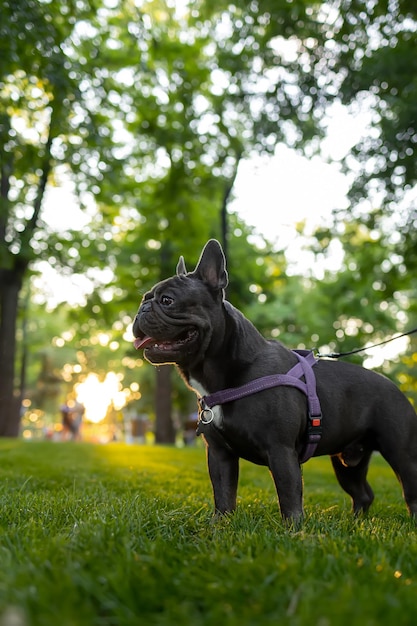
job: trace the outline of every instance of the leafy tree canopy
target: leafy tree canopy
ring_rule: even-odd
[[[401,325],[400,307],[415,287],[409,271],[415,269],[415,207],[409,198],[415,182],[415,66],[416,10],[410,0],[375,2],[367,0],[330,0],[318,3],[305,0],[244,0],[238,5],[208,0],[176,5],[160,1],[4,0],[0,25],[0,378],[1,415],[18,414],[13,406],[16,323],[21,289],[30,272],[40,270],[39,260],[50,264],[69,275],[86,274],[92,286],[85,312],[74,312],[72,322],[80,342],[102,331],[122,335],[127,319],[137,307],[138,295],[159,278],[170,274],[186,243],[188,256],[196,258],[205,240],[212,236],[221,237],[221,227],[240,160],[256,152],[272,153],[278,141],[312,154],[325,132],[327,107],[339,101],[353,110],[369,111],[370,131],[343,161],[353,178],[351,212],[336,216],[333,229],[317,231],[312,251],[324,255],[335,236],[344,244],[345,262],[338,279],[329,273],[321,285],[312,278],[285,277],[285,255],[272,256],[270,248],[244,244],[249,234],[234,216],[228,216],[230,263],[235,276],[229,293],[238,306],[249,306],[263,329],[275,332],[281,326],[307,344],[329,326],[349,337],[349,319],[366,305],[374,332],[381,312]],[[45,193],[52,185],[65,185],[86,216],[82,227],[56,228],[44,220]],[[327,298],[341,298],[338,308],[326,304]],[[66,207],[55,206],[57,223]],[[370,325],[356,325],[370,336]],[[14,430],[2,424],[0,434]],[[373,279],[365,273],[372,267]]]

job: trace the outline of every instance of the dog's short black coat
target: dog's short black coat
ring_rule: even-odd
[[[145,356],[152,364],[175,363],[187,383],[199,394],[212,393],[219,390],[239,386],[262,376],[287,372],[297,361],[296,356],[279,342],[266,340],[242,314],[223,298],[228,279],[222,248],[216,240],[210,240],[204,248],[195,270],[187,273],[182,256],[177,267],[177,275],[158,283],[143,299],[133,325],[136,349],[144,349]],[[348,362],[321,360],[313,367],[323,415],[323,433],[315,455],[330,455],[337,478],[343,489],[351,496],[355,513],[367,511],[375,496],[366,479],[372,451],[378,450],[391,466],[401,483],[406,503],[411,514],[417,519],[417,416],[411,404],[393,382],[378,374]],[[240,457],[268,467],[274,479],[283,518],[290,522],[299,521],[303,514],[302,476],[298,457],[305,442],[307,421],[306,396],[296,388],[276,387],[215,408],[214,422],[200,426],[207,444],[209,472],[213,488],[216,513],[225,513],[235,510]]]

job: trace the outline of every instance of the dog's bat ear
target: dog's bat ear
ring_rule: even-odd
[[[176,269],[176,272],[178,276],[184,275],[188,273],[187,272],[185,264],[184,257],[181,255],[178,262]]]
[[[194,273],[213,289],[225,289],[228,284],[228,274],[226,268],[226,260],[220,243],[216,240],[213,239],[208,241],[203,250],[199,261],[194,271]]]

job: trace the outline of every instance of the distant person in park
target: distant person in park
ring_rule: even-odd
[[[196,431],[198,419],[198,412],[193,412],[195,413],[190,414],[186,421],[184,425],[183,440],[185,445],[191,445],[195,443],[196,439]]]
[[[72,409],[72,436],[73,440],[81,440],[81,430],[85,409],[84,405],[77,401],[76,401]]]
[[[69,439],[75,441],[81,440],[81,429],[85,408],[81,403],[70,401],[61,406],[62,428],[63,426],[62,436],[63,440]]]
[[[62,439],[65,440],[71,435],[72,427],[72,415],[70,407],[67,402],[60,407],[62,423]]]

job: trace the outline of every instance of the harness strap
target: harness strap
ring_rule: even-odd
[[[285,374],[270,375],[256,379],[242,386],[218,391],[200,398],[199,403],[201,412],[216,405],[228,403],[276,386],[289,386],[297,388],[306,395],[308,404],[308,414],[307,443],[300,456],[300,463],[306,462],[314,453],[321,438],[321,409],[316,390],[316,380],[312,367],[318,362],[312,351],[302,350],[293,350],[299,362]],[[303,375],[306,382],[300,380]]]

